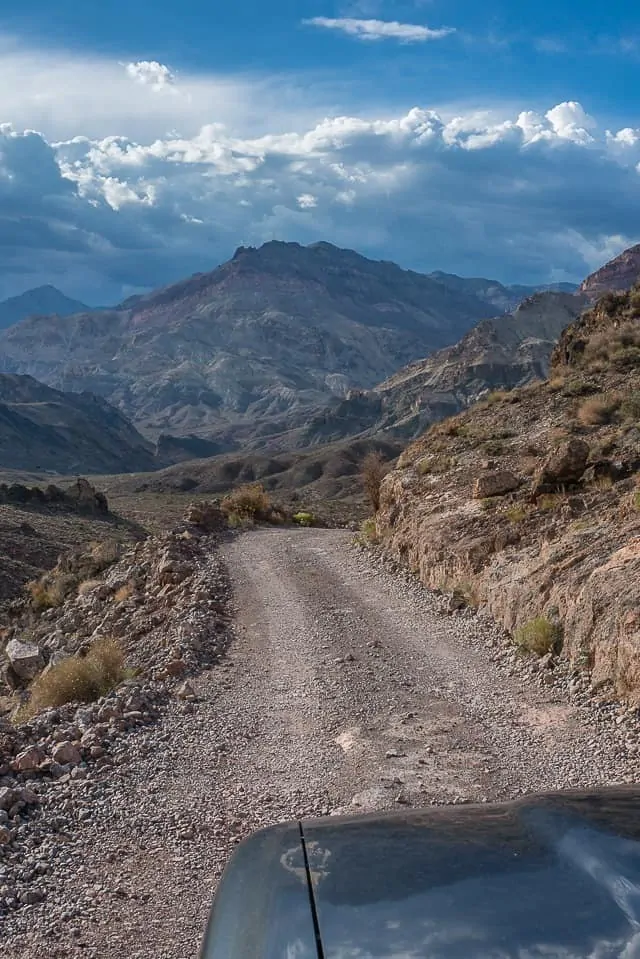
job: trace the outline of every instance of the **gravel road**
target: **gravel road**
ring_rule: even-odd
[[[57,959],[80,956],[108,959],[184,959],[195,956],[216,882],[233,844],[256,827],[296,816],[443,802],[494,800],[546,788],[634,781],[638,777],[637,722],[616,724],[612,707],[597,708],[580,689],[570,698],[564,680],[542,685],[511,663],[496,628],[469,613],[446,615],[441,600],[351,545],[351,535],[342,531],[262,529],[237,538],[224,547],[235,594],[236,630],[226,660],[194,681],[197,704],[173,704],[158,726],[128,737],[116,771],[105,781],[84,780],[70,785],[89,811],[50,862],[56,889],[44,903],[22,908],[8,918],[0,949],[17,959]]]

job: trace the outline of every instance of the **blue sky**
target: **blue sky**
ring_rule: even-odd
[[[221,5],[201,0],[113,0],[108,4],[78,4],[76,0],[34,0],[0,12],[0,153],[0,297],[48,281],[91,302],[104,302],[210,267],[230,256],[236,246],[275,238],[310,242],[322,238],[415,269],[440,269],[525,282],[578,279],[640,236],[640,19],[628,2],[572,4],[564,0],[526,4],[496,0],[399,0],[239,2]]]

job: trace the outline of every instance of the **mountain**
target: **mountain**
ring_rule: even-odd
[[[402,366],[459,339],[477,320],[493,315],[494,307],[471,293],[454,291],[426,276],[322,242],[305,247],[296,243],[270,242],[259,248],[240,248],[228,262],[209,273],[199,274],[150,294],[130,298],[115,309],[83,312],[67,318],[31,317],[0,334],[0,365],[5,371],[30,374],[51,386],[66,390],[92,389],[117,407],[149,436],[194,434],[232,450],[251,440],[266,445],[270,438],[304,424],[312,412],[352,389],[369,389]]]
[[[522,300],[538,292],[560,292],[573,293],[578,288],[576,284],[564,283],[536,286],[514,285],[505,286],[497,281],[484,278],[464,278],[454,274],[450,274],[439,271],[435,271],[426,275],[456,292],[478,297],[493,307],[495,312],[509,312],[516,308]]]
[[[355,435],[370,435],[385,431],[408,439],[418,436],[430,423],[451,415],[471,404],[488,391],[515,387],[547,375],[551,352],[563,329],[577,317],[588,301],[584,296],[560,293],[538,293],[526,300],[511,313],[480,322],[458,342],[400,370],[370,391],[354,391],[342,401],[337,400],[314,416],[298,441],[301,446],[329,442]]]
[[[630,289],[640,275],[640,244],[626,250],[589,276],[580,286],[580,292],[586,295],[592,300],[608,291],[624,291]]]
[[[7,469],[34,471],[54,471],[60,473],[107,473],[151,470],[157,467],[153,444],[141,436],[127,419],[103,399],[89,393],[65,393],[51,388],[26,375],[0,374],[0,466]]]
[[[538,292],[526,298],[515,310],[497,317],[481,321],[456,343],[400,370],[370,391],[352,391],[346,398],[334,400],[311,419],[307,427],[296,436],[296,445],[302,447],[360,435],[369,436],[382,432],[411,439],[417,437],[430,423],[459,412],[492,390],[513,388],[547,376],[552,352],[561,332],[605,291],[628,289],[640,279],[640,245],[626,251],[587,278],[575,292]],[[488,295],[483,280],[469,280],[476,292]],[[466,281],[455,276],[456,288],[463,289]]]
[[[85,304],[66,296],[56,288],[50,285],[45,285],[27,291],[23,293],[0,302],[0,329],[6,328],[30,316],[37,315],[57,315],[62,317],[85,311],[89,309]]]

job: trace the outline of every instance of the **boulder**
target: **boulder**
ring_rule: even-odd
[[[14,638],[6,646],[6,655],[14,674],[22,681],[29,682],[38,674],[44,665],[42,654],[38,646]]]
[[[35,770],[46,757],[44,752],[39,746],[30,746],[18,754],[11,764],[13,769],[18,772],[26,772]]]
[[[82,758],[80,751],[71,741],[64,741],[57,744],[52,751],[52,757],[54,761],[62,765],[70,764],[75,765],[81,762]]]
[[[550,453],[536,473],[534,481],[534,489],[538,491],[548,488],[570,485],[579,481],[585,472],[590,451],[589,445],[583,440],[574,437],[559,445]]]
[[[15,803],[17,796],[16,790],[6,787],[0,787],[0,810],[8,811]]]
[[[494,496],[500,496],[518,489],[522,482],[515,474],[508,470],[494,470],[480,475],[477,479],[474,485],[474,498],[481,499]]]

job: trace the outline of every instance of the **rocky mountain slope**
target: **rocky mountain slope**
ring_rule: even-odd
[[[577,284],[562,283],[543,285],[537,287],[522,285],[504,285],[496,281],[483,278],[468,278],[439,271],[435,271],[426,275],[456,292],[470,294],[478,297],[493,306],[496,314],[509,312],[513,310],[525,299],[539,292],[555,292],[572,293],[577,290]]]
[[[52,471],[60,473],[117,472],[154,468],[157,464],[154,445],[144,438],[120,412],[92,393],[65,393],[51,388],[26,375],[0,374],[0,466],[16,470]]]
[[[383,431],[393,436],[415,438],[431,423],[466,408],[488,391],[519,386],[547,376],[552,350],[563,330],[605,290],[627,289],[640,279],[640,250],[639,246],[624,252],[586,279],[576,292],[558,291],[538,292],[528,296],[512,311],[496,318],[481,321],[458,342],[400,370],[370,391],[352,391],[345,399],[334,399],[325,410],[320,411],[295,441],[301,446],[358,435],[369,436]],[[455,282],[455,289],[464,289],[467,283],[487,297],[492,289],[501,304],[507,291],[526,291],[527,287],[485,287],[485,280],[468,280],[435,273]]]
[[[333,395],[345,395],[350,388],[370,388],[405,364],[459,339],[475,322],[496,312],[492,304],[467,292],[456,292],[425,276],[322,243],[304,247],[294,243],[271,242],[258,249],[240,248],[231,260],[210,273],[200,274],[146,296],[130,298],[117,309],[82,313],[66,318],[33,317],[0,334],[0,366],[10,372],[28,373],[57,389],[91,390],[108,399],[152,438],[161,433],[193,434],[220,442],[230,450],[257,436],[263,445],[268,437],[301,425]]]
[[[0,302],[0,329],[8,327],[30,316],[39,315],[55,315],[63,317],[90,309],[80,301],[68,297],[51,285],[43,285]]]
[[[640,701],[640,396],[640,286],[628,293],[608,294],[564,333],[553,356],[550,380],[488,397],[467,411],[434,426],[402,454],[397,467],[383,482],[377,530],[388,550],[415,571],[427,585],[452,591],[461,600],[487,609],[524,648],[547,652],[547,665],[560,648],[574,668],[588,670],[593,684],[610,684],[634,702]]]

